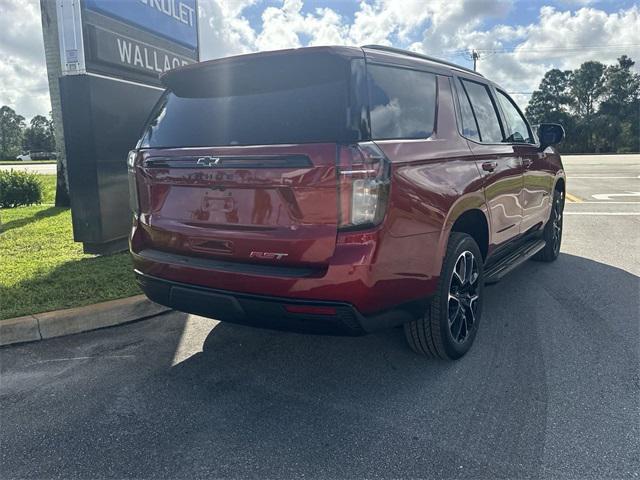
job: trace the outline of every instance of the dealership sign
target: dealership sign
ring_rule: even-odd
[[[174,68],[193,63],[193,59],[182,54],[122,35],[91,25],[88,30],[88,40],[92,47],[95,61],[118,69],[135,71],[139,73],[156,77],[160,74]]]
[[[54,122],[62,125],[60,143],[65,146],[60,162],[67,176],[72,212],[74,239],[83,243],[85,251],[98,254],[125,248],[131,214],[128,207],[127,152],[135,146],[145,120],[163,92],[159,76],[166,71],[199,61],[197,0],[47,0],[41,0],[45,51],[55,51],[56,55],[46,55]]]
[[[58,25],[63,75],[96,73],[159,86],[159,74],[171,69],[198,61],[199,56],[198,45],[197,6],[195,0],[84,0],[57,0]]]
[[[196,48],[198,44],[197,29],[197,13],[195,0],[85,0],[87,9],[103,13],[123,21],[128,24],[133,25],[191,48]]]

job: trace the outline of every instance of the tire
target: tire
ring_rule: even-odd
[[[480,320],[482,309],[484,282],[483,259],[479,247],[472,237],[463,233],[451,232],[436,293],[428,306],[424,316],[404,325],[405,336],[410,347],[417,353],[428,357],[452,360],[462,357],[470,348],[475,338]],[[466,275],[462,270],[461,261],[465,266]]]
[[[549,219],[544,227],[543,238],[546,244],[545,247],[534,255],[533,259],[538,261],[549,262],[555,261],[559,255],[562,238],[564,199],[564,192],[559,190],[555,190]]]

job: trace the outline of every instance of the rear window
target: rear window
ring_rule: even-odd
[[[408,69],[376,65],[368,65],[369,92],[370,100],[371,135],[373,139],[429,138],[433,132],[436,107],[436,79],[434,74]]]
[[[480,140],[477,123],[467,95],[462,85],[459,86],[461,87],[457,89],[461,112],[462,128],[462,135],[468,138],[479,142]]]
[[[156,107],[144,131],[141,146],[154,148],[275,144],[347,141],[352,134],[347,127],[350,65],[348,61],[325,54],[256,57],[239,62],[225,62],[205,68],[179,72],[165,80],[169,88]]]
[[[493,102],[488,88],[486,85],[471,81],[466,80],[462,80],[463,85],[469,98],[479,129],[480,141],[486,143],[499,143],[503,141],[504,137],[496,108]]]

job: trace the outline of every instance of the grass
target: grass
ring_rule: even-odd
[[[37,176],[41,183],[43,188],[42,204],[54,204],[55,200],[56,184],[56,175],[37,175]]]
[[[134,279],[129,255],[124,253],[101,257],[82,253],[82,244],[73,241],[70,209],[52,206],[55,192],[55,176],[41,176],[44,188],[43,205],[0,210],[0,315],[1,319],[90,304],[130,296],[140,293]]]

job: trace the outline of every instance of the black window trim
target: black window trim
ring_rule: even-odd
[[[460,122],[458,126],[458,130],[461,136],[466,139],[478,143],[482,143],[482,137],[475,113],[475,112],[471,106],[471,102],[465,87],[459,80],[459,79],[453,76],[452,81],[454,88],[454,94],[456,107],[457,119],[459,118]],[[467,98],[472,114],[480,142],[474,139],[469,138],[464,135],[464,119],[462,115],[462,108],[460,103],[460,99],[458,89],[459,87],[462,91],[466,99]],[[458,82],[460,86],[458,87]]]
[[[503,144],[512,145],[520,145],[533,146],[538,147],[539,143],[537,138],[534,134],[531,126],[526,117],[516,103],[507,93],[504,89],[497,87],[492,88],[495,92],[496,100],[498,97],[498,93],[503,94],[507,99],[516,109],[516,110],[521,116],[525,123],[526,128],[527,127],[530,138],[534,140],[533,142],[507,142],[506,139],[510,137],[505,137]],[[511,130],[511,129],[506,120],[506,116],[498,99],[498,101],[500,115],[504,118],[504,124],[508,127],[509,136],[514,133]]]
[[[362,106],[362,111],[360,113],[360,121],[357,129],[361,138],[359,141],[371,141],[372,134],[371,129],[370,107],[368,83],[368,75],[366,57],[352,58],[349,63],[348,100],[347,114],[349,118],[347,123],[348,127],[353,127],[353,118],[350,118],[352,113],[354,113],[354,107]],[[363,77],[357,81],[355,70],[357,67],[354,66],[361,62],[363,73]],[[363,105],[356,105],[356,97],[362,96]]]
[[[456,84],[456,78],[452,76],[449,79],[450,91],[451,89],[454,105],[454,109],[455,117],[458,133],[465,138],[462,134],[463,130],[461,108],[461,106],[459,102],[458,91]]]
[[[491,84],[466,77],[455,75],[453,78],[459,81],[468,99],[477,124],[477,120],[475,114],[475,110],[473,109],[473,105],[466,91],[463,81],[466,81],[478,84],[488,89],[489,97],[496,111],[501,132],[504,140],[506,131],[503,124],[502,112],[497,104],[497,100],[494,96],[493,88]],[[459,130],[461,136],[471,142],[482,145],[510,145],[504,141],[498,142],[487,142],[479,141],[467,137]],[[480,139],[482,139],[482,135],[478,125],[477,125]],[[454,79],[454,85],[456,83]],[[456,89],[457,85],[455,85]]]
[[[373,138],[373,127],[371,123],[371,100],[369,89],[369,83],[367,80],[367,92],[369,101],[367,103],[367,107],[369,119],[370,139],[373,141],[403,141],[407,140],[418,141],[426,141],[433,137],[437,130],[437,121],[439,98],[439,93],[438,76],[443,76],[442,74],[423,68],[419,68],[416,66],[401,65],[393,63],[389,63],[377,60],[370,60],[366,58],[367,79],[369,75],[368,67],[370,65],[414,71],[433,75],[435,79],[435,101],[434,122],[433,129],[430,136],[426,137],[401,137]]]

